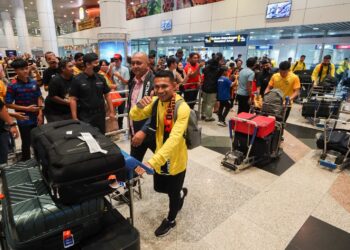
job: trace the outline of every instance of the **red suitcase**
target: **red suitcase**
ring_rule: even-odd
[[[254,129],[255,128],[254,123],[256,123],[258,127],[257,136],[257,137],[262,138],[264,138],[274,132],[275,128],[275,118],[273,117],[269,117],[252,114],[243,112],[239,113],[236,118],[232,118],[232,129],[236,132],[238,132],[246,134],[253,135]],[[240,120],[240,119],[244,119],[245,120]]]

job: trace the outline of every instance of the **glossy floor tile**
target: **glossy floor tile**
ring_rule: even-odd
[[[318,219],[311,216],[304,224],[290,243],[286,249],[289,250],[348,250],[350,247],[350,234]]]

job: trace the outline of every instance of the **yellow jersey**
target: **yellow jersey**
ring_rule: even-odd
[[[0,98],[5,104],[5,100],[4,102],[6,96],[7,88],[7,87],[3,81],[1,79],[0,81]]]
[[[283,93],[283,99],[287,96],[292,96],[295,90],[300,89],[301,86],[299,77],[293,73],[289,71],[287,76],[283,78],[280,74],[281,73],[275,73],[271,78],[269,84],[270,87],[280,89]]]
[[[293,72],[297,71],[306,70],[306,66],[305,62],[296,61],[292,66],[291,69]]]
[[[73,74],[74,76],[78,75],[83,72],[82,70],[75,66],[73,68]]]
[[[348,62],[344,61],[342,61],[339,65],[338,69],[337,69],[336,73],[339,75],[345,72],[350,69],[350,64]]]
[[[168,138],[163,144],[164,128],[164,117],[166,113],[166,109],[169,103],[170,102],[163,102],[159,101],[157,109],[157,119],[156,142],[156,151],[152,158],[148,160],[148,162],[158,174],[162,174],[160,168],[168,162],[168,175],[176,175],[182,172],[186,169],[188,159],[186,142],[184,136],[183,136],[187,128],[190,114],[190,109],[186,102],[182,102],[177,111],[177,118],[175,122],[173,120],[173,126]],[[151,117],[153,104],[157,98],[153,98],[152,103],[142,109],[138,108],[136,104],[130,111],[130,119],[136,121],[140,121]],[[176,101],[177,101],[183,98],[176,94]]]
[[[335,68],[334,64],[326,65],[328,66],[323,65],[323,67],[322,67],[322,63],[316,66],[312,74],[312,79],[316,84],[323,81],[328,74],[330,74],[331,77],[335,77]],[[319,77],[321,68],[321,66],[322,68],[321,77]]]

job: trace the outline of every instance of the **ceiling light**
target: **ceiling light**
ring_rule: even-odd
[[[285,30],[279,30],[279,32],[283,32]]]
[[[63,8],[63,5],[61,5],[60,8]]]
[[[130,2],[131,5],[134,5],[134,2]]]
[[[319,28],[317,27],[313,27],[313,30],[319,30]]]
[[[64,18],[68,17],[66,16],[68,15],[64,15]]]
[[[97,1],[98,4],[100,4],[100,1]]]
[[[70,13],[73,15],[76,13],[72,12]]]
[[[8,12],[8,9],[4,10],[7,12]]]
[[[256,32],[252,31],[251,30],[250,34],[254,34]]]
[[[192,38],[192,36],[188,36],[188,38]]]
[[[70,1],[70,3],[73,3],[73,1]]]
[[[31,5],[33,5],[33,2],[30,2]]]
[[[226,35],[231,35],[228,33],[226,33]]]
[[[25,5],[25,9],[28,9],[27,5],[26,7]]]

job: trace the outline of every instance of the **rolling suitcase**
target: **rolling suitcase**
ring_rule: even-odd
[[[33,129],[31,133],[32,143],[36,157],[40,165],[44,179],[50,188],[54,199],[65,204],[70,204],[105,195],[114,191],[109,185],[116,179],[120,181],[126,181],[126,171],[124,159],[120,151],[119,147],[93,127],[88,124],[79,121],[71,120],[50,123]],[[95,141],[95,146],[100,146],[102,151],[91,153],[87,142],[82,140],[81,137],[83,132],[91,135]]]
[[[31,249],[35,250],[46,249],[54,250],[59,249],[63,249],[68,246],[78,244],[84,240],[97,234],[102,230],[102,225],[101,220],[105,210],[105,202],[103,197],[90,200],[70,206],[58,205],[53,201],[49,193],[49,190],[42,179],[41,174],[38,168],[25,168],[14,171],[9,167],[9,171],[5,170],[2,175],[4,199],[2,201],[2,229],[5,236],[7,246],[11,249]]]
[[[348,146],[350,138],[350,130],[346,130],[336,129],[331,132],[327,130],[327,150],[332,150],[340,153],[345,155],[349,149],[348,150]],[[316,142],[317,148],[322,149],[324,149],[324,133],[321,133],[317,138]]]
[[[339,117],[339,113],[341,105],[341,101],[333,98],[325,99],[321,100],[321,99],[318,100],[314,98],[310,99],[302,104],[302,117],[306,117],[327,118],[329,118],[328,117],[337,119]]]
[[[263,138],[255,138],[254,144],[253,145],[249,156],[253,156],[261,159],[268,158],[271,153],[273,134],[271,134]],[[247,154],[250,141],[252,140],[252,136],[250,136],[244,133],[235,132],[234,137],[233,148],[241,152],[245,155]]]
[[[257,124],[258,128],[257,135],[258,138],[263,138],[269,135],[274,132],[275,128],[275,119],[276,118],[257,115],[243,112],[237,115],[237,119],[232,119],[232,126],[235,132],[252,135],[254,131],[255,126],[251,123],[243,120],[239,120],[239,119],[243,119],[248,120]]]
[[[314,71],[310,70],[298,70],[300,71],[295,71],[294,74],[296,74],[299,78],[301,83],[312,83],[312,72]]]

